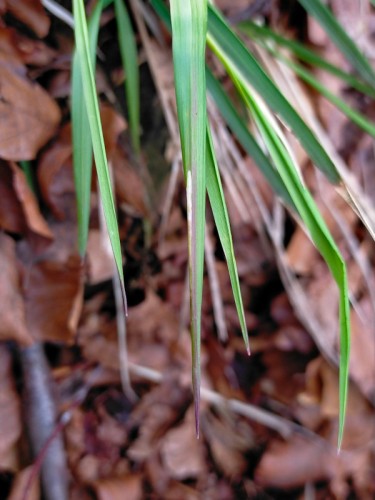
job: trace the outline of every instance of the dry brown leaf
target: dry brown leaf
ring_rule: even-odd
[[[2,118],[0,122],[0,157],[14,161],[34,159],[39,150],[53,135],[60,120],[60,110],[55,102],[43,88],[27,79],[22,77],[3,66],[0,71],[0,113]]]
[[[114,272],[114,264],[109,252],[107,237],[102,231],[93,229],[89,231],[87,249],[87,257],[89,265],[89,283],[93,285],[112,279]]]
[[[118,113],[110,106],[105,104],[101,104],[100,108],[100,112],[103,130],[104,139],[108,158],[111,159],[113,153],[116,148],[119,135],[128,127],[123,117]]]
[[[11,161],[10,166],[13,172],[13,185],[18,199],[22,206],[23,212],[25,216],[27,227],[33,232],[46,238],[52,238],[53,235],[41,213],[34,194],[31,190],[27,182],[25,175],[19,167]]]
[[[16,195],[13,184],[13,174],[11,169],[8,164],[0,160],[0,227],[5,230],[14,233],[23,234],[26,230],[26,225],[24,216],[21,205]]]
[[[140,216],[144,216],[148,215],[145,202],[146,198],[145,184],[135,169],[130,166],[127,160],[120,151],[114,150],[112,157],[112,161],[114,168],[114,174],[116,193],[120,204],[124,204],[134,212],[134,215]]]
[[[9,236],[0,233],[0,312],[1,321],[0,326],[0,340],[13,340],[24,345],[30,345],[33,340],[26,325],[25,312],[25,307],[21,296],[20,277],[17,268],[17,264],[15,252],[15,243]]]
[[[206,474],[206,463],[204,449],[201,441],[196,438],[194,420],[194,413],[191,407],[187,413],[182,424],[168,432],[162,442],[160,451],[165,466],[170,476],[177,480],[185,480],[195,478]]]
[[[18,455],[17,444],[21,434],[22,426],[20,402],[19,397],[14,384],[12,369],[12,359],[5,345],[0,345],[0,469],[7,470],[16,470],[18,466]]]
[[[44,261],[33,265],[26,277],[25,296],[27,324],[34,339],[62,342],[72,342],[75,334],[82,304],[81,262],[79,256],[71,256],[67,262],[63,263],[51,261]]]
[[[289,266],[293,272],[303,275],[311,275],[313,272],[314,262],[318,259],[318,254],[316,249],[304,231],[299,226],[294,233],[286,251],[285,255]]]
[[[98,481],[93,484],[93,487],[96,493],[98,500],[140,500],[143,498],[142,489],[142,474],[133,473],[122,477],[112,478]]]
[[[38,180],[42,196],[56,218],[63,221],[67,218],[75,220],[76,207],[75,200],[75,192],[73,175],[72,160],[71,126],[68,124],[62,128],[54,144],[50,147],[42,155],[38,167]]]
[[[166,433],[183,414],[190,401],[191,393],[190,389],[184,389],[173,379],[165,379],[162,384],[154,388],[148,393],[142,397],[139,405],[133,410],[131,419],[135,426],[139,426],[139,435],[136,440],[130,447],[128,451],[128,457],[138,462],[152,459],[158,451],[161,441]],[[194,428],[193,422],[191,427]]]
[[[358,316],[357,312],[353,310],[351,314],[351,357],[350,372],[353,378],[363,393],[373,402],[375,402],[375,338],[374,333],[375,325],[368,321],[364,318],[362,319]],[[372,308],[369,297],[359,302],[365,312],[371,319]]]
[[[244,453],[250,448],[253,443],[253,439],[249,432],[248,427],[244,433],[244,428],[233,418],[222,421],[206,412],[202,420],[202,428],[204,431],[204,435],[208,442],[213,459],[220,471],[228,477],[233,478],[240,478],[245,470],[247,465]],[[235,428],[233,424],[239,424]]]
[[[7,500],[23,500],[25,496],[25,488],[27,488],[29,484],[28,482],[31,473],[33,473],[33,464],[18,473],[15,478],[10,495]],[[27,500],[40,500],[41,496],[40,487],[40,482],[37,474],[27,491]]]
[[[0,27],[0,60],[2,65],[6,64],[9,69],[13,69],[19,74],[26,75],[26,68],[22,65],[43,66],[48,65],[56,56],[56,52],[39,40],[35,40],[23,36],[14,29],[7,27]]]
[[[47,36],[50,26],[50,19],[44,10],[40,0],[6,0],[7,8],[11,13],[30,28],[41,38]]]
[[[309,482],[313,483],[317,481],[330,479],[337,464],[337,458],[334,452],[329,453],[326,447],[320,443],[306,440],[296,435],[287,442],[278,442],[274,441],[263,455],[255,473],[256,480],[263,486],[281,488],[293,488],[301,486]]]
[[[50,240],[53,236],[49,227],[41,213],[36,199],[28,184],[24,174],[20,168],[13,162],[8,163],[0,162],[0,226],[8,231],[20,234],[25,234],[29,231],[37,235]]]

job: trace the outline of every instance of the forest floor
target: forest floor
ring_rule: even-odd
[[[127,320],[128,360],[132,391],[122,390],[117,329],[122,320],[113,283],[114,266],[102,220],[95,177],[93,181],[88,251],[83,264],[77,252],[77,224],[73,175],[70,112],[70,66],[74,42],[73,31],[61,20],[47,12],[37,0],[0,1],[0,294],[0,499],[35,500],[41,498],[41,480],[46,500],[173,499],[374,499],[375,395],[375,311],[374,244],[354,213],[322,179],[316,179],[309,161],[296,143],[295,154],[348,264],[352,305],[352,339],[351,382],[343,451],[337,456],[338,404],[338,312],[336,287],[320,257],[297,222],[288,215],[250,159],[238,152],[275,226],[272,234],[253,199],[237,197],[228,177],[224,178],[252,352],[248,358],[241,334],[224,258],[208,212],[202,328],[202,392],[200,438],[196,440],[191,385],[191,353],[186,272],[188,260],[185,193],[175,139],[169,135],[160,100],[160,81],[166,95],[173,95],[169,36],[161,30],[162,47],[152,38],[152,56],[144,50],[138,34],[141,81],[142,156],[136,159],[130,148],[121,64],[112,8],[103,13],[99,41],[97,81],[106,146],[115,186],[129,313]],[[370,199],[375,200],[374,140],[360,132],[319,96],[306,93],[328,136]],[[340,65],[346,64],[319,27],[295,8],[287,15],[277,1],[257,3],[272,24],[287,26]],[[375,18],[373,10],[350,16],[350,2],[330,2],[342,23],[355,35],[356,25],[364,24],[362,48],[370,54]],[[325,83],[374,120],[375,103],[327,79]],[[239,19],[252,2],[222,0],[218,3],[232,19]],[[155,88],[149,57],[154,57],[160,78]]]

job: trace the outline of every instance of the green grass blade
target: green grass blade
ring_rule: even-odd
[[[81,70],[84,97],[93,147],[95,161],[103,209],[116,266],[120,280],[123,299],[126,310],[126,301],[122,263],[121,246],[119,236],[115,206],[113,198],[104,142],[101,124],[93,70],[91,62],[89,43],[86,19],[84,8],[83,0],[73,0],[73,10],[75,22],[75,38],[79,63]]]
[[[139,71],[136,42],[129,15],[125,6],[123,0],[114,0],[115,10],[119,41],[119,45],[122,62],[126,74],[125,85],[129,117],[130,133],[133,147],[136,154],[140,154],[140,107],[139,84]]]
[[[238,113],[230,99],[221,86],[208,67],[206,65],[206,80],[207,88],[212,97],[215,101],[224,119],[244,149],[254,160],[271,186],[280,197],[290,206],[295,208],[290,196],[283,183],[277,170],[275,170],[271,163],[249,131],[247,126]],[[164,3],[159,0],[151,0],[151,4],[166,26],[169,30],[171,29],[169,12]]]
[[[282,177],[298,210],[299,215],[307,228],[315,245],[327,264],[338,286],[340,295],[340,364],[339,391],[340,401],[338,446],[340,450],[343,437],[347,400],[349,377],[350,333],[350,320],[347,275],[345,263],[312,197],[301,181],[288,150],[278,136],[271,123],[267,118],[264,108],[260,107],[259,103],[251,94],[248,89],[237,82],[243,96],[251,111],[272,158]]]
[[[204,254],[206,180],[206,122],[207,118],[206,105],[205,58],[207,19],[207,2],[203,0],[172,0],[170,4],[171,8],[172,36],[176,97],[184,170],[187,189],[190,288],[191,320],[191,329],[193,364],[192,372],[197,434],[199,436],[200,367],[201,307],[202,301]]]
[[[242,299],[234,250],[229,219],[218,166],[215,155],[210,130],[207,122],[207,141],[206,152],[207,156],[206,169],[206,179],[208,195],[214,219],[227,264],[234,298],[244,340],[249,355],[250,353],[249,341]]]
[[[206,68],[207,89],[215,101],[222,115],[232,132],[246,152],[251,156],[273,189],[283,200],[286,204],[295,209],[294,204],[282,180],[278,171],[274,168],[269,159],[262,150],[253,136],[249,131],[247,125],[238,113],[230,99],[210,70]]]
[[[349,74],[340,68],[321,57],[314,51],[310,49],[305,45],[294,40],[289,39],[283,36],[271,29],[264,26],[260,26],[250,21],[238,24],[238,28],[245,34],[258,42],[262,40],[270,40],[274,42],[278,45],[286,48],[302,61],[306,63],[324,70],[339,78],[351,87],[371,97],[375,97],[375,92],[374,87],[368,85],[360,80],[354,75]],[[268,43],[265,48],[269,48]]]
[[[71,82],[71,111],[74,177],[76,193],[78,229],[78,248],[82,259],[85,254],[87,245],[90,210],[91,178],[92,176],[92,143],[91,136],[87,132],[89,129],[89,124],[83,90],[82,76],[80,62],[77,51],[73,55]],[[99,1],[95,7],[88,23],[89,47],[91,62],[94,71],[95,71],[96,49],[99,28],[99,24],[102,7],[102,1]]]
[[[165,25],[170,33],[172,28],[171,24],[170,15],[168,9],[165,4],[162,0],[150,0],[150,2],[153,8]]]
[[[367,133],[373,137],[375,137],[375,125],[370,122],[365,116],[358,112],[347,104],[339,97],[330,91],[315,78],[313,74],[299,65],[291,61],[280,54],[273,52],[276,56],[288,66],[303,80],[322,95],[333,104],[355,124]]]
[[[322,170],[330,181],[336,183],[341,179],[332,161],[309,128],[271,80],[266,74],[254,57],[221,16],[214,8],[210,7],[208,18],[209,34],[207,40],[211,48],[226,67],[230,66],[232,70],[238,73],[258,92],[274,111],[280,115],[288,124],[296,135],[316,166]]]
[[[248,337],[236,263],[228,214],[219,171],[213,147],[208,122],[207,124],[206,169],[206,182],[208,195],[219,237],[226,259],[234,297],[241,328],[247,350],[249,351]],[[272,166],[238,114],[233,105],[211,72],[206,65],[206,80],[207,88],[216,102],[224,117],[232,130],[237,132],[237,136],[244,147],[264,169],[266,177],[277,192],[282,192],[282,182],[277,171]],[[168,29],[171,29],[169,12],[164,3],[159,0],[151,0],[152,5]],[[293,204],[286,190],[283,194],[288,201]]]
[[[343,54],[357,72],[370,86],[374,87],[375,73],[368,61],[351,38],[347,34],[329,9],[319,0],[299,0],[299,1],[309,14],[315,18],[323,28],[336,46]]]

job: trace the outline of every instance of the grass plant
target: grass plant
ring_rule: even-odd
[[[263,67],[219,11],[205,0],[170,0],[170,14],[163,0],[151,0],[151,5],[172,33],[173,54],[177,108],[187,199],[192,351],[193,355],[193,383],[197,428],[199,433],[200,359],[201,314],[204,262],[204,240],[206,191],[227,263],[235,302],[246,347],[250,350],[228,213],[207,117],[206,90],[211,94],[228,126],[246,152],[253,158],[273,189],[300,219],[327,265],[340,291],[340,406],[338,448],[342,442],[346,409],[349,376],[350,332],[348,287],[345,263],[311,195],[305,185],[285,139],[278,117],[289,126],[314,163],[333,184],[343,182],[333,162],[312,131],[268,75]],[[111,1],[98,1],[87,26],[83,0],[74,0],[76,52],[73,60],[72,81],[72,112],[75,178],[77,192],[80,253],[84,255],[87,243],[91,178],[92,151],[94,155],[105,218],[125,301],[121,251],[115,209],[102,133],[94,78],[96,46],[101,12]],[[308,48],[269,29],[252,23],[242,23],[238,28],[270,50],[293,70],[296,74],[328,99],[369,134],[374,136],[375,128],[367,119],[325,88],[308,69],[281,54],[277,47],[285,47],[301,61],[324,69],[359,91],[374,97],[374,73],[369,63],[321,0],[299,0],[308,12],[313,15],[353,66],[356,74],[352,75],[331,64]],[[139,129],[139,78],[136,43],[128,12],[123,0],[113,0],[119,36],[119,46],[126,77],[125,83],[133,150],[139,155],[141,148]],[[261,142],[252,135],[247,123],[206,64],[206,45],[214,53],[231,79],[261,137]]]

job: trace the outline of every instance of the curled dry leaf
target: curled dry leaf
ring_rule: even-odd
[[[61,342],[71,342],[75,334],[81,308],[82,302],[81,263],[78,256],[71,256],[66,262],[62,263],[54,261],[44,261],[33,265],[26,276],[25,283],[26,313],[27,323],[34,339]]]
[[[6,0],[7,10],[12,13],[15,17],[21,21],[34,31],[40,38],[45,37],[48,33],[50,26],[50,19],[44,10],[40,0]]]
[[[53,135],[60,120],[60,110],[55,102],[42,87],[2,66],[0,70],[0,114],[2,118],[0,122],[0,158],[17,161],[34,159],[39,150]]]
[[[0,161],[0,227],[11,232],[25,235],[29,231],[37,235],[48,239],[52,239],[52,234],[44,218],[41,213],[36,199],[28,184],[24,174],[20,168],[14,163],[6,163]]]
[[[15,252],[15,243],[9,236],[0,233],[0,312],[1,321],[0,326],[0,340],[13,340],[27,346],[32,343],[32,338],[26,326],[24,303],[21,296],[20,279],[17,268],[17,264]]]
[[[26,73],[26,69],[23,64],[41,67],[48,65],[56,56],[56,52],[45,44],[39,40],[35,40],[24,36],[17,32],[15,29],[7,27],[0,27],[0,60],[2,64],[6,63],[9,68],[15,70],[18,74],[25,75]]]
[[[13,184],[16,196],[21,204],[26,221],[27,227],[33,232],[47,238],[52,238],[52,234],[45,220],[41,214],[34,194],[31,190],[28,184],[25,176],[22,171],[14,162],[9,163],[13,173]]]
[[[0,469],[7,470],[15,470],[18,466],[17,443],[20,437],[22,429],[20,402],[14,383],[12,369],[12,359],[5,345],[0,345]]]

